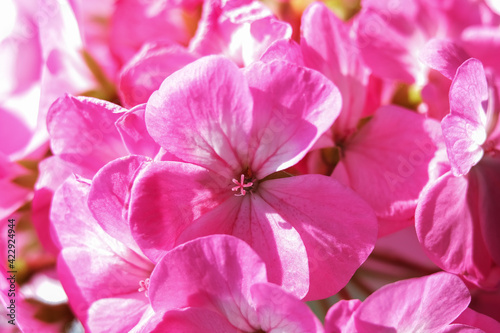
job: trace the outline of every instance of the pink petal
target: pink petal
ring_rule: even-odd
[[[373,248],[376,239],[377,225],[372,209],[352,191],[329,177],[317,175],[306,175],[294,177],[270,180],[259,184],[258,193],[287,224],[282,224],[281,228],[294,228],[300,236],[306,248],[309,261],[310,287],[305,300],[326,298],[334,294],[347,284],[354,272],[366,259]]]
[[[309,274],[307,253],[303,243],[297,231],[286,221],[264,200],[258,195],[250,195],[250,197],[232,198],[208,212],[192,223],[178,238],[178,244],[183,242],[212,234],[219,234],[223,233],[235,236],[243,240],[253,248],[266,264],[268,281],[279,285],[286,291],[301,298],[306,294],[309,288]]]
[[[476,164],[483,157],[483,150],[481,146],[486,141],[486,115],[483,108],[483,102],[488,101],[488,88],[483,67],[480,61],[473,59],[469,59],[460,66],[452,83],[450,90],[450,114],[443,119],[442,124],[442,129],[452,170],[455,176],[460,176],[468,173],[471,167]]]
[[[8,156],[24,149],[28,144],[33,133],[24,121],[19,116],[0,105],[0,154]]]
[[[220,314],[216,312],[202,308],[185,308],[187,309],[173,310],[169,311],[165,314],[160,322],[151,333],[160,333],[164,332],[179,333],[195,333],[206,332],[229,333],[237,333],[242,332],[228,322],[229,321]]]
[[[276,40],[287,39],[291,38],[292,28],[286,23],[273,18],[270,10],[263,4],[257,1],[242,0],[227,2],[214,0],[205,2],[203,10],[203,15],[199,23],[197,32],[190,43],[190,49],[201,55],[222,54],[233,61],[239,66],[246,66],[258,60],[270,45]]]
[[[435,178],[432,161],[440,144],[440,131],[438,122],[397,106],[386,106],[379,109],[364,127],[345,144],[344,155],[331,176],[337,179],[349,178],[344,181],[371,205],[380,219],[396,221],[412,219],[420,192],[430,179]]]
[[[463,324],[475,327],[481,329],[485,332],[495,332],[500,331],[500,323],[494,319],[483,314],[475,311],[469,308],[468,308],[453,322],[456,323]]]
[[[151,94],[159,88],[164,79],[174,72],[197,59],[197,57],[182,46],[160,43],[154,43],[152,44],[146,44],[123,68],[120,75],[119,88],[120,97],[126,107],[130,107],[147,102]]]
[[[146,107],[146,124],[149,132],[155,141],[172,154],[187,162],[194,163],[215,171],[231,179],[234,173],[240,172],[249,162],[243,154],[248,148],[249,135],[253,120],[251,110],[253,103],[245,79],[242,74],[233,63],[226,59],[218,57],[205,57],[185,67],[167,78],[163,83],[159,90],[152,95]]]
[[[496,27],[478,26],[471,26],[464,30],[462,35],[463,45],[464,49],[473,57],[481,60],[485,67],[491,67],[498,73],[500,70],[500,66],[498,62],[498,55],[500,51],[500,37],[498,34],[498,30]]]
[[[452,324],[439,331],[439,333],[486,333],[483,330],[466,325],[456,324]]]
[[[259,328],[264,331],[269,332],[301,332],[306,333],[323,332],[321,325],[316,317],[308,307],[298,299],[287,293],[277,286],[269,283],[256,283],[251,288],[251,294],[256,310],[259,322]]]
[[[95,302],[90,306],[87,325],[91,332],[101,332],[114,333],[129,332],[136,327],[147,310],[150,309],[149,300],[142,294],[137,294],[124,297],[109,298],[101,299]]]
[[[500,267],[500,226],[498,222],[500,215],[500,207],[497,202],[500,202],[500,158],[496,157],[485,156],[471,171],[471,175],[477,179],[477,189],[475,193],[478,197],[479,206],[477,210],[483,237],[486,245],[492,258],[495,262],[497,267]]]
[[[353,318],[353,314],[362,303],[359,299],[353,299],[351,300],[341,300],[333,305],[328,311],[325,320],[325,333],[347,333],[355,331],[354,323]]]
[[[142,104],[125,113],[117,120],[116,125],[117,129],[120,134],[125,145],[131,154],[144,155],[152,158],[156,156],[159,151],[160,147],[151,137],[147,131],[145,120],[145,111],[146,105]]]
[[[177,247],[173,250],[166,253],[155,269],[151,277],[150,292],[150,298],[152,306],[155,311],[166,311],[190,306],[203,308],[219,312],[229,320],[231,324],[244,331],[251,331],[255,324],[256,316],[249,303],[250,297],[250,289],[253,284],[267,281],[264,263],[246,243],[234,237],[223,235],[217,235],[198,239]]]
[[[356,330],[363,332],[386,332],[394,330],[405,332],[435,332],[445,327],[458,317],[467,307],[470,301],[470,294],[464,283],[456,276],[443,272],[420,278],[399,281],[381,288],[368,297],[355,312],[355,320]],[[381,317],[381,313],[386,314]]]
[[[146,157],[133,155],[112,161],[99,170],[93,180],[88,199],[88,206],[93,216],[97,222],[109,235],[125,244],[130,248],[137,249],[137,245],[133,239],[128,221],[128,209],[131,187],[137,173],[148,165],[151,160]]]
[[[364,2],[363,9],[357,17],[356,32],[357,43],[364,61],[377,76],[411,83],[420,78],[422,68],[417,59],[417,54],[425,44],[428,38],[435,33],[437,19],[426,5],[414,0],[405,2],[403,7],[403,2],[393,2],[377,1]]]
[[[52,152],[68,162],[85,167],[95,172],[106,163],[116,158],[128,154],[114,125],[120,114],[126,110],[111,103],[92,98],[82,97],[74,97],[66,95],[57,100],[51,107],[47,116],[47,125],[51,138],[51,144]]]
[[[111,237],[101,229],[86,207],[86,203],[90,186],[86,183],[69,178],[54,195],[51,218],[53,225],[55,238],[63,248],[59,255],[58,264],[58,274],[67,294],[71,305],[76,314],[81,320],[85,320],[89,305],[98,299],[137,292],[139,281],[149,277],[153,265],[142,257]]]
[[[438,71],[448,79],[453,80],[457,70],[470,56],[459,46],[451,40],[433,39],[427,43],[423,51],[420,55],[421,60],[427,65],[433,69]]]
[[[337,85],[341,94],[343,102],[342,111],[339,117],[334,124],[334,129],[341,132],[355,128],[361,116],[365,102],[366,90],[369,72],[360,57],[359,50],[350,36],[350,26],[335,16],[333,12],[323,4],[314,2],[304,13],[302,18],[301,37],[301,45],[306,65],[321,72]]]
[[[268,49],[264,53],[259,60],[267,63],[276,60],[282,60],[290,62],[296,64],[300,66],[304,66],[303,56],[299,44],[292,40],[285,40],[281,39],[276,41],[270,45]]]
[[[449,171],[423,191],[415,216],[417,235],[427,255],[439,266],[449,272],[462,275],[467,280],[485,288],[490,288],[500,282],[500,269],[492,264],[492,259],[484,243],[483,237],[477,220],[480,213],[478,193],[481,193],[470,177],[454,177]]]
[[[261,179],[272,173],[292,166],[302,159],[323,132],[329,128],[340,112],[341,104],[341,98],[335,86],[322,75],[314,71],[285,62],[277,61],[268,64],[262,63],[256,63],[248,68],[245,72],[254,100],[253,110],[254,118],[252,140],[249,144],[251,158],[251,168],[257,178]]]
[[[188,163],[172,162],[153,162],[142,170],[137,176],[131,191],[129,214],[129,219],[134,239],[147,256],[154,261],[158,261],[163,254],[164,250],[169,250],[176,245],[176,240],[184,229],[203,214],[229,199],[235,199],[231,189],[230,179],[227,180],[226,187],[221,186],[216,174],[205,169]],[[227,223],[226,219],[229,214],[222,210],[220,222]]]
[[[190,37],[187,27],[182,15],[182,9],[170,6],[166,6],[164,2],[157,0],[145,2],[138,0],[122,0],[117,3],[111,24],[110,39],[110,48],[123,64],[130,60],[135,53],[147,42],[177,43],[187,45]]]
[[[42,56],[37,18],[37,11],[22,3],[12,1],[2,3],[2,11],[9,13],[13,21],[12,31],[7,35],[9,25],[4,26],[0,40],[0,71],[4,79],[0,86],[0,94],[2,97],[26,91],[38,82],[40,78],[42,65]]]
[[[450,80],[435,70],[431,69],[428,74],[428,83],[422,88],[421,95],[423,101],[427,106],[427,115],[432,118],[441,121],[450,111],[449,101],[449,97],[448,97],[451,84]]]

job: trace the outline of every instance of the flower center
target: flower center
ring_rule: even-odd
[[[240,191],[240,192],[235,194],[235,196],[244,196],[247,192],[253,188],[254,183],[252,179],[246,178],[244,174],[241,174],[239,182],[237,179],[233,179],[232,182],[238,186],[231,187],[233,192]]]
[[[140,288],[139,287],[138,291],[141,292],[145,291],[145,296],[148,297],[149,297],[148,292],[150,283],[150,279],[148,278],[144,280],[142,280],[139,282]]]

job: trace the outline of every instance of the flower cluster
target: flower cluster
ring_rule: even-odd
[[[3,75],[0,91],[0,219],[16,219],[17,257],[15,265],[3,254],[0,300],[4,309],[12,303],[9,278],[16,273],[16,322],[0,322],[5,332],[282,332],[286,333],[457,332],[500,332],[500,7],[496,0],[360,0],[313,2],[306,0],[90,0],[8,0],[0,5],[6,24],[0,38],[0,64]],[[1,225],[0,243],[7,249],[7,223]]]

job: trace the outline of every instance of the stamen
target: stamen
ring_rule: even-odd
[[[148,297],[149,297],[148,292],[150,283],[150,279],[148,278],[144,280],[142,280],[139,282],[140,288],[139,287],[138,291],[141,292],[145,291],[145,296]]]
[[[244,188],[250,188],[252,187],[254,183],[251,181],[249,181],[245,183],[245,175],[243,174],[241,174],[240,181],[236,180],[238,179],[232,179],[233,183],[237,185],[230,190],[235,191],[240,191],[240,193],[236,193],[235,196],[244,196],[247,192],[248,191]]]

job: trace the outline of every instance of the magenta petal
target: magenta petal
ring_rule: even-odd
[[[310,275],[306,248],[299,234],[281,214],[275,210],[273,206],[259,195],[255,195],[248,199],[244,199],[239,209],[239,213],[231,234],[247,242],[266,263],[268,281],[280,285],[283,289],[299,298],[305,297],[309,289]]]
[[[88,183],[79,181],[74,177],[70,177],[67,181],[63,183],[55,193],[52,202],[50,218],[55,231],[54,238],[56,242],[61,248],[70,247],[98,247],[102,241],[102,238],[106,239],[110,238],[100,227],[94,219],[87,207],[87,200],[90,187]]]
[[[116,125],[117,129],[120,134],[125,145],[131,154],[142,155],[147,156],[152,158],[156,156],[159,151],[160,147],[151,137],[147,130],[145,122],[145,111],[146,105],[142,104],[137,106],[124,114],[117,120]]]
[[[191,41],[190,49],[198,54],[204,55],[217,54],[225,55],[239,66],[246,66],[258,60],[270,45],[277,40],[286,40],[291,37],[292,31],[290,25],[273,17],[271,11],[261,2],[250,0],[237,0],[229,2],[216,0],[204,2],[203,15],[199,22],[196,34]]]
[[[300,66],[304,66],[304,62],[301,49],[298,43],[292,40],[278,40],[271,44],[261,57],[260,60],[267,63],[276,60],[282,60],[296,64]]]
[[[457,324],[451,324],[441,330],[439,330],[439,333],[484,333],[486,332],[478,328],[472,327],[467,325]]]
[[[231,180],[234,172],[241,172],[242,168],[250,162],[241,156],[248,148],[249,135],[253,119],[251,112],[253,103],[246,81],[243,75],[233,63],[226,59],[219,57],[206,57],[196,61],[170,76],[164,81],[159,90],[152,95],[146,107],[146,123],[149,133],[163,148],[184,161],[200,165],[226,176]]]
[[[184,230],[177,240],[179,244],[200,237],[212,234],[229,234],[237,237],[248,243],[266,263],[268,280],[279,285],[288,292],[298,297],[303,297],[309,289],[309,274],[307,253],[298,233],[258,195],[251,195],[250,197],[236,198],[231,198],[204,214]]]
[[[478,198],[479,207],[478,212],[483,237],[486,245],[492,258],[498,267],[500,267],[500,224],[498,223],[500,215],[500,185],[500,158],[496,157],[485,156],[471,171],[471,177],[477,178],[477,186],[475,194]]]
[[[220,314],[214,311],[201,308],[187,308],[185,309],[168,311],[163,317],[161,321],[150,333],[162,333],[166,332],[173,333],[197,333],[206,332],[229,333],[240,333],[241,331],[229,323],[229,321]]]
[[[322,75],[315,71],[284,62],[277,61],[267,64],[258,62],[246,69],[245,73],[254,99],[253,112],[253,131],[252,140],[249,144],[252,171],[261,179],[275,171],[286,169],[300,161],[316,141],[332,124],[339,114],[342,102],[338,89]]]
[[[475,311],[469,308],[468,308],[453,322],[456,323],[463,324],[475,327],[481,329],[485,332],[500,332],[500,323],[494,319],[483,314]]]
[[[177,43],[186,45],[189,41],[189,35],[188,30],[182,16],[181,8],[176,8],[163,2],[157,0],[144,2],[140,0],[121,0],[115,4],[115,10],[111,20],[110,35],[109,41],[111,49],[114,55],[118,57],[122,64],[127,62],[146,42],[153,42],[158,41],[175,44]]]
[[[477,220],[480,209],[478,199],[479,191],[471,180],[465,176],[455,177],[449,172],[423,191],[415,216],[417,235],[427,255],[439,266],[449,272],[462,275],[468,280],[480,286],[490,288],[498,283],[500,272],[498,268],[493,267],[491,257],[485,245]]]
[[[115,333],[130,332],[132,328],[135,328],[149,307],[150,310],[149,301],[143,294],[136,293],[138,294],[121,297],[101,299],[95,302],[90,306],[87,325],[91,332]]]
[[[151,160],[146,157],[134,155],[115,160],[107,164],[97,172],[93,180],[88,199],[88,206],[92,214],[99,224],[109,235],[125,244],[130,248],[136,249],[137,246],[132,236],[128,220],[128,207],[129,203],[131,186],[138,172],[147,166]]]
[[[464,48],[471,56],[481,60],[486,67],[492,67],[496,72],[500,71],[500,66],[498,60],[498,55],[500,51],[500,37],[496,26],[471,26],[464,30],[461,37]]]
[[[416,53],[425,41],[421,35],[420,27],[416,24],[415,19],[412,15],[416,16],[422,14],[417,12],[417,7],[421,7],[414,1],[408,2],[403,10],[402,3],[396,3],[396,12],[388,17],[385,12],[389,9],[383,8],[378,9],[374,8],[366,7],[357,15],[356,33],[357,43],[364,61],[368,67],[372,70],[374,75],[385,78],[411,83],[415,82],[421,70],[420,64],[412,53]],[[411,17],[405,17],[405,12]]]
[[[51,144],[52,152],[68,162],[80,165],[96,172],[101,166],[114,159],[128,154],[123,144],[120,136],[114,125],[115,122],[125,110],[118,106],[111,103],[88,97],[73,97],[69,95],[65,95],[54,102],[51,107],[47,116],[47,125],[51,138]]]
[[[226,188],[220,185],[217,175],[204,168],[192,164],[177,162],[153,162],[143,169],[137,176],[131,191],[129,218],[133,236],[139,246],[150,259],[157,262],[163,254],[164,250],[169,250],[176,245],[176,240],[186,227],[202,215],[218,206],[229,198],[234,198],[234,192],[231,192],[229,184],[225,183]],[[225,223],[224,214],[219,222]]]
[[[442,272],[425,277],[399,281],[381,288],[368,297],[355,312],[355,325],[357,330],[361,332],[387,332],[395,330],[399,332],[436,332],[452,323],[467,307],[470,301],[470,295],[466,286],[458,277],[451,274]],[[387,314],[381,317],[381,313]]]
[[[304,56],[304,61],[308,67],[318,70],[336,84],[342,96],[343,102],[342,111],[334,124],[335,130],[348,131],[356,128],[365,104],[366,90],[369,72],[360,57],[359,50],[350,34],[351,26],[341,20],[327,7],[323,4],[318,2],[309,6],[302,17],[301,36],[301,46]]]
[[[433,178],[434,169],[430,164],[433,159],[440,144],[440,130],[438,122],[402,108],[394,106],[385,106],[376,111],[372,119],[346,144],[344,155],[331,176],[346,183],[371,205],[379,218],[396,221],[408,220],[413,217],[418,198],[420,193],[429,180]]]
[[[151,94],[159,88],[164,79],[174,72],[180,69],[198,58],[183,47],[176,44],[172,45],[161,43],[156,43],[152,44],[148,44],[141,49],[122,70],[120,74],[119,91],[121,99],[126,106],[130,107],[147,102]]]
[[[251,288],[252,299],[257,313],[260,329],[266,332],[289,332],[318,333],[324,332],[321,325],[316,317],[305,303],[287,293],[277,286],[269,283],[256,283]]]
[[[352,299],[350,300],[341,300],[333,305],[328,311],[325,320],[325,333],[347,333],[354,332],[355,330],[353,318],[354,311],[363,303],[357,299]]]
[[[448,79],[453,80],[457,70],[470,56],[459,46],[450,40],[433,39],[427,43],[423,51],[420,55],[420,58],[431,68],[438,71]]]
[[[287,224],[281,226],[282,228],[293,227],[299,234],[306,248],[309,260],[310,282],[310,288],[306,300],[326,298],[334,294],[347,284],[355,271],[366,259],[372,250],[377,236],[377,222],[372,209],[352,191],[329,177],[317,175],[306,175],[266,181],[259,185],[259,194]]]
[[[189,306],[211,309],[222,314],[235,326],[244,331],[251,331],[255,324],[256,319],[254,311],[249,303],[251,286],[256,283],[267,282],[265,265],[253,250],[244,242],[234,237],[223,235],[216,235],[197,239],[177,247],[167,253],[157,265],[151,277],[150,290],[150,298],[153,309],[157,312],[162,312]]]
[[[450,114],[443,119],[442,124],[442,128],[449,158],[454,175],[458,176],[466,174],[483,156],[483,150],[481,146],[486,141],[486,115],[482,106],[484,102],[488,100],[488,88],[483,67],[480,61],[473,59],[469,59],[460,66],[450,88]]]

